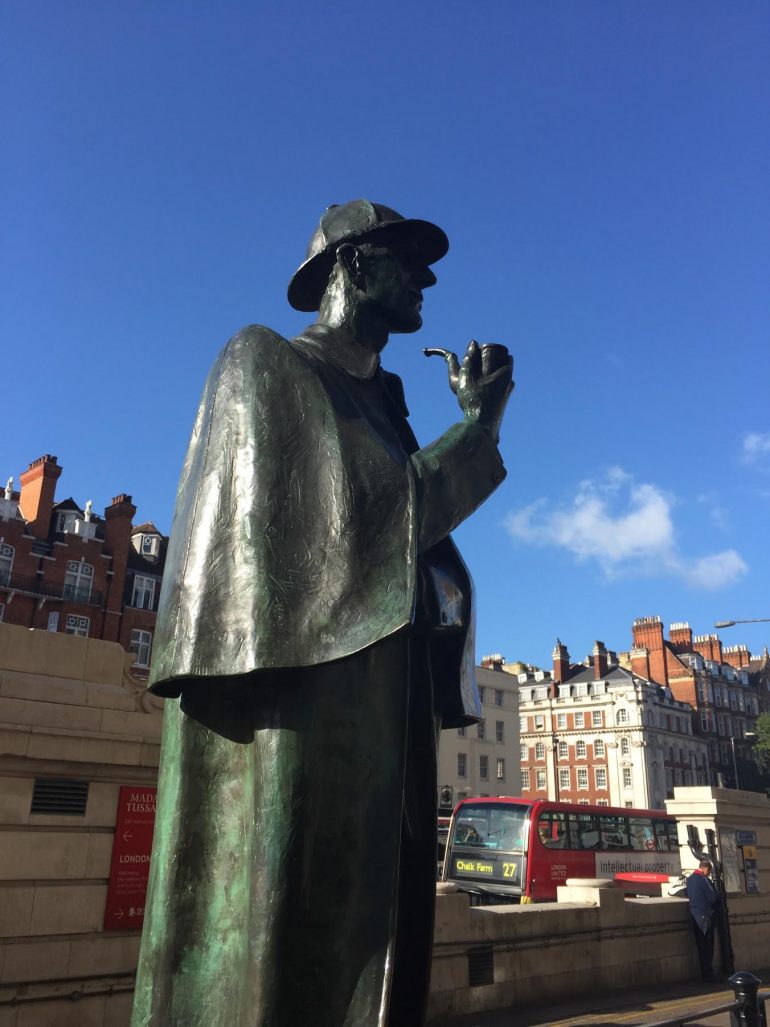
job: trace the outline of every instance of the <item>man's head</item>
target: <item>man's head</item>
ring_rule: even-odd
[[[698,868],[701,873],[707,876],[711,876],[711,864],[707,861],[703,860],[699,862],[699,866]]]
[[[298,310],[313,311],[321,307],[326,293],[345,293],[347,302],[352,302],[375,318],[379,318],[388,331],[403,332],[417,331],[422,322],[420,311],[423,290],[437,281],[429,266],[444,256],[448,248],[448,241],[442,230],[429,222],[404,218],[390,208],[364,200],[356,200],[343,205],[330,207],[322,217],[309,245],[307,258],[290,283],[288,293],[290,304]]]

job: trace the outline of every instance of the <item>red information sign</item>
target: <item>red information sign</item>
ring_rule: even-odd
[[[136,929],[142,927],[148,879],[155,815],[157,789],[143,786],[121,786],[120,789],[104,922],[104,931]]]

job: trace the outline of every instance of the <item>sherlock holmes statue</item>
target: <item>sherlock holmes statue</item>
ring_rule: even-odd
[[[291,342],[262,326],[248,326],[227,343],[207,380],[181,476],[158,618],[150,689],[167,698],[152,867],[132,1024],[139,1027],[411,1027],[423,1024],[430,970],[435,885],[437,728],[471,724],[480,712],[474,678],[472,582],[449,535],[506,476],[497,448],[499,426],[512,386],[512,361],[504,347],[470,344],[462,361],[441,349],[463,417],[435,442],[420,449],[409,426],[401,381],[379,366],[390,333],[412,333],[420,329],[423,291],[437,282],[430,266],[445,255],[449,242],[440,228],[363,199],[328,208],[311,240],[307,258],[289,284],[288,301],[300,311],[318,311],[317,321]]]

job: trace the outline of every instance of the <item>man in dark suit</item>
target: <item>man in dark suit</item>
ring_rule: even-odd
[[[512,387],[512,362],[505,348],[471,344],[463,361],[442,350],[462,416],[437,440],[421,449],[412,435],[400,380],[379,366],[390,333],[413,333],[421,327],[423,292],[437,282],[431,267],[448,250],[446,235],[436,226],[361,199],[326,211],[289,289],[290,305],[319,317],[292,341],[254,324],[228,343],[208,377],[180,482],[155,638],[150,689],[167,698],[151,875],[132,1023],[138,1027],[417,1027],[424,1019],[431,957],[436,848],[436,728],[474,723],[480,710],[474,678],[472,583],[449,533],[489,496],[506,475],[497,447],[500,422]]]
[[[715,936],[716,916],[721,899],[711,879],[712,868],[708,861],[702,860],[698,867],[688,878],[686,884],[686,892],[689,904],[702,978],[706,981],[714,981],[713,962]]]

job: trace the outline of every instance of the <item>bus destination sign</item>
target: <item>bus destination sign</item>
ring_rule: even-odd
[[[454,870],[456,874],[464,876],[507,880],[511,884],[520,883],[520,861],[515,857],[507,855],[504,859],[478,859],[465,856],[454,856]]]

